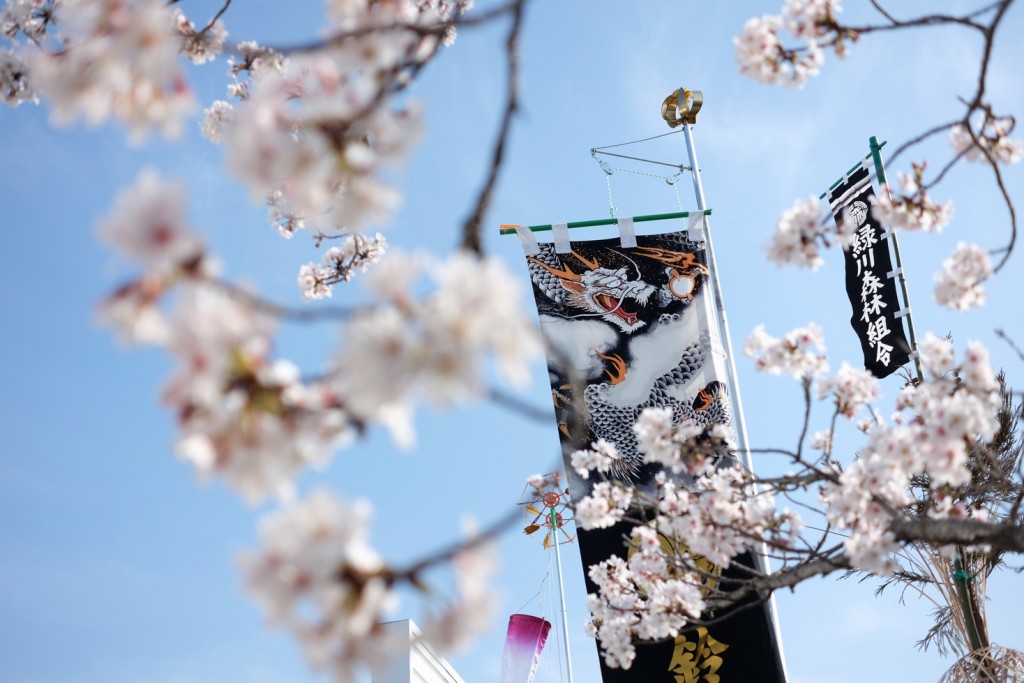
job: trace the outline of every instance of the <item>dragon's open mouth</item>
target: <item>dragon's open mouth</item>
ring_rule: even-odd
[[[623,320],[627,325],[632,326],[637,324],[638,318],[636,313],[628,311],[623,308],[623,301],[612,296],[603,293],[594,295],[594,300],[607,312],[616,316]]]

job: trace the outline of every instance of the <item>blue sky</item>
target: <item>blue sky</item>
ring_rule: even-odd
[[[116,127],[50,129],[45,106],[0,110],[0,193],[7,244],[0,254],[3,375],[0,412],[4,434],[0,468],[0,683],[172,683],[317,681],[285,635],[265,629],[260,612],[241,593],[233,555],[257,544],[254,522],[259,513],[217,484],[199,486],[191,470],[172,456],[173,423],[157,399],[170,362],[154,350],[124,349],[93,321],[98,300],[129,274],[94,238],[94,222],[141,167],[152,165],[189,186],[190,216],[223,260],[227,276],[253,283],[274,299],[299,303],[294,273],[317,254],[304,235],[281,241],[243,187],[221,171],[221,151],[198,136],[198,122],[178,145],[154,140],[133,148]],[[486,245],[528,283],[517,241],[497,236],[498,223],[544,223],[605,217],[609,213],[605,178],[588,153],[591,148],[668,132],[658,113],[662,99],[680,85],[703,90],[706,102],[695,131],[733,337],[738,343],[760,322],[777,334],[813,320],[823,325],[833,365],[860,360],[844,296],[841,258],[830,252],[820,272],[781,270],[764,261],[762,247],[780,214],[797,198],[818,194],[865,153],[870,135],[898,143],[959,113],[956,96],[972,93],[978,39],[948,29],[865,37],[842,62],[829,55],[823,75],[796,92],[743,81],[736,73],[731,39],[750,15],[778,11],[781,3],[539,1],[529,8],[523,41],[522,107],[488,225]],[[369,496],[377,505],[372,537],[383,553],[399,562],[448,543],[467,514],[486,524],[517,501],[527,475],[552,470],[558,456],[556,430],[484,403],[453,412],[424,411],[418,416],[419,446],[414,453],[397,452],[381,432],[337,456],[330,470],[303,478],[303,489],[323,482],[348,497]],[[427,106],[428,134],[399,178],[407,199],[386,233],[394,245],[448,251],[484,177],[504,87],[501,50],[505,28],[468,29],[410,91]],[[873,596],[873,585],[828,578],[778,597],[783,636],[792,683],[935,680],[952,662],[913,648],[931,621],[925,601]],[[999,327],[1024,344],[1019,254],[992,284],[987,308],[964,315],[941,310],[931,302],[931,277],[959,239],[1000,247],[1008,237],[1006,214],[983,167],[961,166],[935,194],[956,202],[956,218],[943,235],[909,235],[902,241],[917,328],[985,342],[1012,382],[1021,383],[1024,366],[993,333]],[[550,563],[537,542],[512,532],[500,541],[502,616],[474,649],[451,658],[467,682],[497,680],[506,616],[537,594]],[[799,423],[801,395],[792,381],[755,375],[747,358],[737,362],[752,445],[792,446]],[[226,21],[233,38],[279,44],[315,36],[322,25],[319,3],[252,0],[232,6]],[[989,97],[1000,112],[1024,112],[1020,7],[1013,8],[997,44]],[[596,680],[596,651],[581,629],[585,617],[582,575],[572,546],[565,546],[566,584],[577,681]],[[611,181],[620,216],[676,210],[675,196],[663,182],[616,172]],[[1024,648],[1024,627],[1014,613],[1024,593],[1013,574],[989,582],[990,630],[994,642]],[[313,372],[322,366],[339,331],[321,326],[286,328],[279,351]],[[222,61],[196,74],[195,87],[205,102],[223,95],[225,65]],[[677,135],[638,146],[639,155],[681,163],[686,150]],[[539,362],[524,400],[547,406],[546,373]],[[1018,166],[1005,174],[1011,196],[1024,198],[1024,173]],[[558,681],[558,664],[548,656],[539,680]],[[394,618],[419,617],[419,604],[406,600]],[[198,21],[213,9],[206,1],[184,6]],[[915,156],[948,153],[944,138]],[[759,472],[780,471],[783,463],[754,461]],[[695,207],[687,183],[679,186],[685,209]],[[899,390],[899,379],[882,383],[887,401]],[[907,169],[907,158],[889,166],[890,174]],[[842,436],[849,458],[857,441]]]

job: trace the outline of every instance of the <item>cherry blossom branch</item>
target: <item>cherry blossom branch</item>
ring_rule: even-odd
[[[243,287],[225,280],[210,278],[205,278],[203,282],[219,289],[256,310],[277,318],[297,322],[342,321],[348,320],[362,308],[359,307],[347,307],[337,306],[299,309],[274,302],[259,297]]]
[[[883,8],[877,0],[870,0],[872,6],[890,22],[889,24],[857,26],[844,26],[834,20],[823,22],[826,27],[835,29],[839,31],[847,31],[863,34],[875,32],[932,26],[952,23],[966,26],[985,32],[988,27],[973,20],[994,10],[1001,14],[1015,0],[1000,0],[963,15],[959,16],[940,14],[925,15],[911,19],[905,20],[896,19],[892,14]]]
[[[550,409],[540,408],[528,403],[509,393],[495,387],[492,387],[487,390],[487,397],[496,404],[529,419],[543,423],[549,422],[552,416]]]
[[[801,383],[801,385],[804,401],[804,413],[796,447],[795,458],[798,460],[802,459],[801,455],[805,439],[808,432],[812,408],[811,389],[811,377],[805,377]]]
[[[967,111],[961,119],[936,126],[900,145],[890,158],[892,162],[906,150],[922,142],[933,135],[950,129],[957,124],[967,125],[972,114],[983,105],[983,99],[987,84],[987,74],[993,47],[995,32],[1009,6],[1015,0],[1002,0],[959,19],[945,16],[950,22],[938,22],[936,15],[906,22],[895,21],[888,29],[906,28],[937,23],[959,23],[968,25],[980,31],[984,37],[983,52],[980,65],[976,91],[971,101],[966,103]],[[971,17],[986,13],[994,9],[998,10],[989,25],[978,24],[970,20]],[[856,28],[848,27],[839,27],[845,30],[851,30],[864,33],[884,28],[872,29],[868,27]],[[937,180],[930,184],[935,184]]]
[[[969,15],[959,16],[940,14],[922,16],[907,20],[893,20],[888,24],[872,24],[860,26],[841,25],[837,21],[834,25],[835,30],[848,32],[860,35],[865,35],[873,33],[901,30],[911,28],[929,27],[948,24],[955,24],[965,26],[983,32],[985,27],[971,19]]]
[[[985,149],[986,158],[995,176],[997,186],[1003,198],[1010,216],[1010,226],[1011,232],[1010,239],[1007,245],[993,251],[993,253],[1003,253],[1002,257],[998,263],[993,267],[993,274],[998,273],[1007,263],[1015,245],[1018,231],[1017,226],[1017,218],[1014,204],[1008,191],[1004,183],[1003,177],[997,163],[992,157],[988,150]]]
[[[316,52],[329,47],[335,47],[353,39],[383,33],[398,31],[411,32],[423,37],[442,36],[453,28],[468,28],[486,24],[507,14],[514,13],[523,0],[515,1],[468,17],[458,13],[455,18],[448,21],[429,24],[423,24],[404,22],[394,22],[383,24],[371,24],[332,34],[321,40],[298,44],[273,47],[273,50],[282,54],[298,54]]]
[[[897,540],[907,542],[924,542],[932,545],[987,546],[991,552],[1003,552],[1024,553],[1024,527],[1012,521],[995,524],[969,519],[935,519],[924,517],[900,517],[893,521],[890,528]]]
[[[897,21],[889,12],[882,7],[878,0],[870,0],[873,7],[888,20],[894,23]]]
[[[500,169],[503,165],[505,150],[510,133],[512,120],[518,109],[518,46],[525,6],[525,0],[518,0],[511,9],[513,17],[506,41],[507,77],[505,106],[496,140],[493,147],[490,169],[484,185],[479,194],[473,211],[463,226],[460,244],[462,248],[479,254],[483,254],[482,233],[482,226],[485,215],[490,205]]]
[[[828,557],[820,557],[791,568],[783,569],[760,577],[735,590],[722,594],[721,601],[722,605],[736,604],[748,599],[752,596],[758,596],[759,600],[766,601],[768,596],[760,597],[765,593],[770,593],[780,589],[787,588],[793,589],[798,585],[811,578],[827,576],[835,571],[849,569],[850,565],[846,557],[842,555]]]
[[[949,130],[955,126],[962,123],[964,119],[960,118],[952,121],[935,126],[901,144],[889,158],[890,163],[895,161],[902,153],[935,135]]]
[[[468,539],[453,543],[436,552],[429,554],[403,569],[390,570],[389,574],[395,579],[408,581],[419,586],[419,576],[425,571],[434,566],[448,562],[461,553],[475,549],[515,526],[521,521],[523,512],[519,507],[513,507],[503,516],[480,532],[474,534]]]
[[[927,191],[938,185],[952,168],[963,159],[966,154],[966,151],[961,151],[948,161],[939,172],[934,179],[922,186],[923,190]]]
[[[1006,333],[1003,329],[996,329],[995,334],[1010,346],[1010,347],[1023,362],[1024,360],[1024,352]]]
[[[225,0],[225,2],[217,12],[210,20],[204,28],[199,31],[197,35],[201,37],[209,32],[220,18],[224,15],[232,3],[233,0]]]

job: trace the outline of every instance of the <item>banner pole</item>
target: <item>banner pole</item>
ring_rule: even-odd
[[[891,230],[890,238],[892,242],[895,262],[898,273],[898,279],[902,293],[904,306],[908,312],[906,318],[912,353],[918,380],[923,383],[924,377],[919,354],[908,289],[904,274],[898,238],[895,230]],[[870,150],[879,184],[887,199],[892,199],[881,156],[881,146],[874,135],[869,138]]]
[[[705,218],[706,251],[720,334],[727,356],[726,361],[727,379],[734,404],[734,422],[736,427],[738,447],[743,456],[743,461],[748,471],[753,475],[753,466],[746,427],[727,316],[719,279],[709,218]],[[687,113],[680,120],[683,130],[698,209],[705,209],[706,205],[700,169],[691,127],[696,123],[696,114],[703,102],[702,94],[699,100],[694,97]],[[773,594],[768,597],[767,603],[776,642],[784,680],[789,680],[777,607]],[[765,575],[771,573],[766,543],[762,542],[761,553],[753,553],[755,563]],[[677,97],[683,95],[682,106],[677,105],[680,110],[686,108],[686,89],[677,90]],[[663,117],[674,127],[668,116],[663,104]]]
[[[718,273],[709,219],[705,219],[706,250],[714,300],[717,311],[719,334],[727,355],[726,362],[727,379],[730,389],[731,400],[734,404],[734,418],[736,427],[738,446],[744,463],[749,472],[753,472],[753,467],[741,398],[738,378],[735,367],[733,347]],[[706,204],[692,131],[691,123],[682,123],[698,210],[705,210]]]
[[[954,583],[960,601],[969,645],[973,651],[989,647],[988,635],[984,628],[984,620],[981,616],[975,591],[970,582],[972,575],[964,569],[964,564],[960,558],[964,558],[964,548],[958,546],[959,556],[955,563],[957,570],[954,576],[961,575]],[[896,267],[899,272],[899,281],[903,297],[903,304],[908,311],[907,324],[916,372],[919,382],[924,382],[924,376],[918,348],[908,290],[904,276],[898,240],[894,229],[889,237],[892,241]],[[880,186],[887,197],[891,200],[891,194],[885,173],[880,151],[881,147],[873,135],[869,140],[870,148]]]
[[[560,556],[557,521],[557,517],[555,508],[549,508],[551,528],[551,533],[554,543],[559,591],[559,595],[561,603],[561,616],[565,653],[567,668],[568,683],[573,683],[573,679],[570,650],[569,637],[569,632],[567,622],[567,613],[564,592],[564,587],[562,573],[562,565]]]

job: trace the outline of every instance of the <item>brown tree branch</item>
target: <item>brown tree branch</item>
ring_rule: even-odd
[[[1024,528],[1010,521],[1000,524],[996,524],[969,519],[936,519],[924,517],[899,517],[894,520],[890,527],[897,540],[905,542],[923,542],[933,545],[960,545],[965,546],[982,545],[989,546],[993,552],[1003,552],[1024,553]]]
[[[479,254],[483,254],[482,235],[482,224],[490,204],[499,173],[503,163],[506,145],[510,134],[512,120],[518,109],[518,45],[525,8],[525,0],[517,0],[513,7],[513,17],[506,42],[507,68],[507,85],[505,106],[496,140],[493,147],[490,168],[487,179],[478,196],[475,207],[463,226],[460,247]]]
[[[258,311],[275,318],[297,322],[336,321],[348,320],[353,315],[361,309],[357,307],[342,307],[338,306],[301,309],[287,306],[264,299],[242,287],[232,282],[217,279],[205,278],[202,282],[218,289]]]
[[[485,12],[477,13],[467,17],[460,15],[449,21],[430,24],[422,24],[397,22],[361,26],[357,28],[332,34],[323,39],[297,44],[270,48],[282,54],[298,54],[318,51],[328,47],[338,46],[353,39],[375,34],[401,31],[415,33],[423,37],[432,36],[442,36],[451,29],[480,26],[507,14],[515,12],[517,7],[522,4],[522,0],[517,0]]]
[[[483,530],[467,539],[455,542],[436,552],[430,554],[404,568],[392,570],[389,574],[396,580],[408,581],[419,586],[419,578],[422,573],[433,566],[450,561],[462,552],[474,549],[490,541],[522,520],[522,509],[514,505],[508,512]]]
[[[197,33],[197,37],[201,37],[212,29],[215,24],[226,12],[230,6],[233,0],[225,0],[223,5],[203,29]]]

